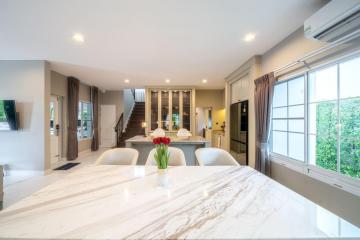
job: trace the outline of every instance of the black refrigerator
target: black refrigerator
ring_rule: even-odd
[[[248,165],[248,101],[244,101],[232,104],[230,110],[230,149],[232,153],[235,157],[239,164],[244,165]]]

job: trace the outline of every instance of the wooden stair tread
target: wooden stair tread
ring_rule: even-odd
[[[144,135],[144,132],[145,133],[143,128],[141,128],[141,123],[145,121],[145,103],[143,102],[136,102],[130,117],[126,128],[122,135],[118,140],[117,147],[125,147],[125,141],[128,139],[133,137],[137,135]]]

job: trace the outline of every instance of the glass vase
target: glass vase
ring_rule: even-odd
[[[157,174],[158,172],[157,177],[157,182],[158,186],[163,187],[165,187],[169,186],[169,181],[168,170],[166,169],[159,169],[158,167]]]

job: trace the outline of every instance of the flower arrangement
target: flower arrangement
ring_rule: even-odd
[[[154,155],[158,168],[159,169],[167,169],[169,158],[170,154],[168,150],[168,146],[170,143],[170,138],[166,137],[158,137],[153,139],[153,144],[156,145],[156,151]]]

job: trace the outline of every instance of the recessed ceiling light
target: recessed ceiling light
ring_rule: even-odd
[[[124,81],[125,83],[129,83],[131,81],[129,79],[125,79]]]
[[[245,35],[244,40],[244,41],[249,42],[253,41],[255,38],[255,34],[251,33],[249,33]]]
[[[207,79],[203,79],[202,82],[203,83],[207,83]]]
[[[170,79],[166,79],[165,81],[166,83],[170,83]]]
[[[84,36],[83,35],[79,33],[75,33],[73,36],[73,40],[77,41],[75,42],[80,42],[80,43],[84,42]]]

